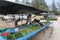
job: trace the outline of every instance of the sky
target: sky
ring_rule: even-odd
[[[45,0],[45,1],[49,7],[50,5],[51,7],[51,3],[52,5],[53,0]],[[59,6],[57,4],[59,0],[54,0],[57,7]],[[8,1],[13,1],[14,2],[16,0],[10,0]],[[30,1],[32,0],[28,0]]]
[[[48,6],[52,6],[51,5],[53,1],[53,0],[45,0]],[[54,1],[57,7],[59,6],[57,5],[59,1],[60,0],[54,0]]]

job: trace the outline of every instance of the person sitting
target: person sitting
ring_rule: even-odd
[[[41,26],[43,26],[45,25],[41,23],[40,20],[34,19],[35,20],[31,23]]]

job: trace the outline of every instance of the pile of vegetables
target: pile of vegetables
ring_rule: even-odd
[[[57,20],[57,18],[49,17],[51,18],[47,18],[47,19],[52,20]],[[43,18],[39,19],[42,20],[46,20]]]
[[[49,20],[57,20],[57,18],[49,18]]]
[[[7,38],[7,40],[14,40],[23,36],[20,32],[15,32],[17,33],[10,33],[6,36]]]
[[[33,24],[34,25],[29,25],[25,24],[21,26],[26,26],[26,28],[22,28],[18,30],[20,31],[13,33],[7,33],[7,36],[3,36],[8,40],[15,40],[28,34],[34,31],[39,29],[41,26]],[[44,22],[42,23],[47,24],[49,22]]]
[[[44,24],[48,24],[50,22],[41,22]]]
[[[39,26],[33,26],[35,27],[31,26],[27,26],[27,28],[23,28],[18,31],[19,32],[14,33],[10,33],[6,36],[7,38],[7,40],[16,40],[18,38],[23,37],[23,36],[28,34],[34,31],[35,30],[39,29],[41,27]]]

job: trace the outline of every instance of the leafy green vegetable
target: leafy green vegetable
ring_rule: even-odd
[[[12,33],[8,34],[7,39],[8,40],[16,40],[16,39],[28,34],[34,31],[35,30],[39,29],[40,27],[41,26],[32,25],[34,26],[27,25],[27,28],[23,28],[21,29],[16,33]]]
[[[7,39],[8,40],[14,40],[18,38],[24,36],[19,32],[15,33],[12,33],[8,34]]]

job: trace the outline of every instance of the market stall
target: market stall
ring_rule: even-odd
[[[31,19],[31,15],[32,13],[36,15],[38,14],[41,15],[41,13],[43,13],[43,12],[48,12],[43,10],[39,10],[39,9],[32,7],[26,5],[20,4],[14,2],[9,2],[9,1],[1,1],[2,3],[5,3],[4,6],[0,7],[0,11],[1,13],[6,15],[6,14],[18,14],[19,13],[19,15],[24,13],[29,14],[27,15],[26,23],[21,25],[18,27],[16,23],[14,28],[7,28],[7,29],[0,30],[0,39],[2,39],[2,40],[28,40],[30,38],[39,33],[38,32],[40,32],[41,30],[43,30],[46,28],[51,24],[51,22],[47,22],[47,20],[45,22],[41,22],[40,20],[37,19],[35,19],[33,21],[31,21],[32,19]],[[20,19],[22,23],[22,20],[24,20],[22,16],[22,19]],[[17,22],[20,20],[17,20]],[[8,6],[8,5],[10,5]],[[9,8],[10,7],[10,8]],[[23,15],[22,15],[23,16]],[[16,22],[16,21],[15,22]]]

